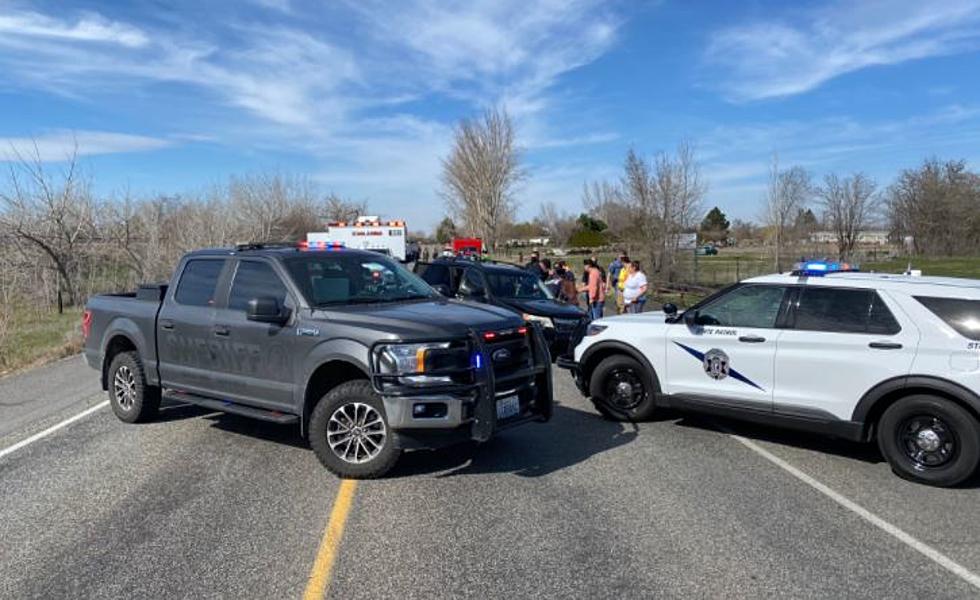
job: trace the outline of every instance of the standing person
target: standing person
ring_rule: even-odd
[[[629,272],[630,258],[624,255],[619,258],[622,265],[613,281],[616,297],[617,314],[623,314],[625,311],[625,304],[623,296],[623,291],[625,286],[625,282]]]
[[[620,251],[616,258],[608,265],[607,272],[608,277],[606,281],[607,287],[612,293],[617,303],[619,307],[619,299],[618,290],[616,285],[620,271],[623,267],[622,259],[626,256],[624,252]]]
[[[628,313],[633,314],[641,313],[646,300],[646,294],[648,287],[648,281],[646,275],[644,274],[638,261],[629,262],[627,269],[628,273],[625,282],[623,290],[624,302]]]
[[[587,283],[579,289],[585,293],[589,315],[592,320],[598,319],[603,316],[606,290],[603,274],[597,263],[590,259],[585,259],[585,268]]]
[[[575,280],[575,275],[568,265],[565,261],[560,261],[555,270],[560,282],[559,287],[560,292],[559,299],[563,302],[575,306],[579,306],[579,302]]]
[[[535,251],[530,254],[529,261],[525,266],[525,270],[534,274],[543,281],[547,278],[548,272],[550,269],[550,261],[547,259],[541,260],[538,252]],[[546,268],[542,265],[547,261],[547,266]]]

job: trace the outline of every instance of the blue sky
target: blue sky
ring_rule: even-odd
[[[518,193],[520,218],[532,218],[543,200],[577,213],[584,180],[617,177],[625,151],[632,146],[645,156],[671,149],[684,139],[696,145],[710,189],[704,210],[718,204],[734,218],[756,217],[773,154],[782,165],[801,164],[816,174],[864,170],[885,187],[898,171],[932,155],[980,163],[980,1],[906,2],[618,2],[585,0],[433,2],[424,0],[304,2],[299,0],[92,2],[28,2],[0,0],[0,161],[36,142],[43,160],[61,160],[75,142],[100,194],[191,193],[240,172],[278,171],[308,174],[326,190],[370,202],[373,212],[408,220],[412,228],[430,228],[444,213],[438,190],[441,158],[447,154],[453,123],[490,105],[505,105],[516,121],[531,176]]]

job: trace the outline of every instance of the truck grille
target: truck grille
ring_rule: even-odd
[[[504,389],[516,387],[525,382],[519,380],[515,381],[513,377],[533,366],[529,337],[525,335],[517,337],[503,337],[486,344],[487,359],[492,369],[493,374],[499,388]],[[529,375],[528,380],[533,379]]]

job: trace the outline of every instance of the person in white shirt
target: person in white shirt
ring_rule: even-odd
[[[646,299],[646,294],[648,286],[648,281],[646,275],[644,274],[638,261],[633,261],[628,264],[628,274],[624,284],[623,293],[623,297],[627,312],[633,314],[642,312]]]

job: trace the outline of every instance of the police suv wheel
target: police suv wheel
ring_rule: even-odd
[[[877,436],[880,450],[897,475],[910,480],[942,487],[953,486],[965,480],[975,472],[980,461],[980,423],[967,411],[957,404],[941,397],[925,395],[914,395],[899,400],[887,409],[880,419]]]
[[[590,395],[597,409],[606,417],[620,421],[639,421],[651,418],[656,409],[653,384],[650,375],[638,361],[626,355],[615,355],[603,359],[595,369],[590,379]]]
[[[127,423],[144,422],[156,416],[160,403],[160,389],[147,384],[143,365],[137,352],[121,352],[113,357],[107,373],[107,389],[111,407],[116,417]]]
[[[394,434],[389,428],[383,403],[368,381],[353,381],[338,386],[324,396],[315,407],[310,420],[310,443],[317,457],[326,468],[340,477],[350,479],[368,479],[382,477],[394,466],[400,455],[400,450],[396,447]]]

